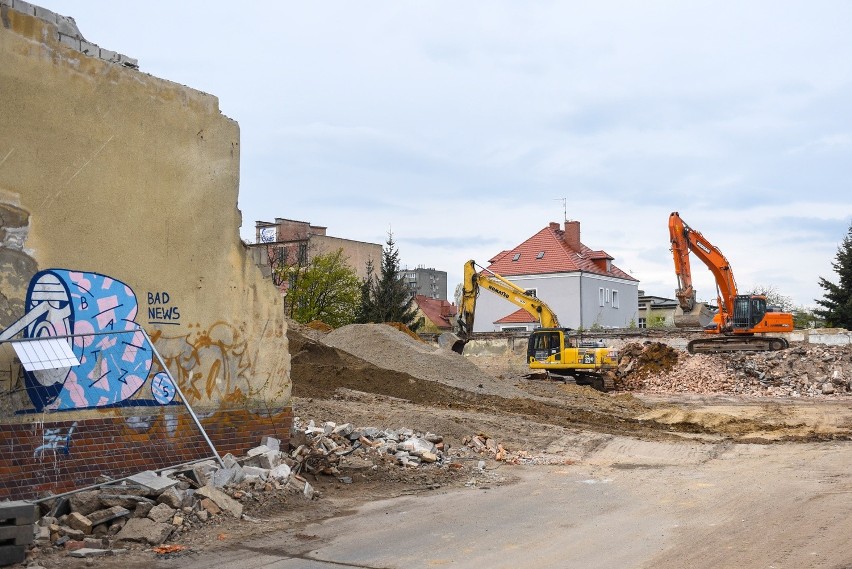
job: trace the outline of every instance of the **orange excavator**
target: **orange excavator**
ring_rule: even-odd
[[[793,328],[792,314],[779,311],[768,304],[764,295],[739,295],[730,264],[721,251],[683,221],[676,211],[669,216],[669,227],[671,246],[678,283],[676,294],[682,314],[675,317],[675,326],[680,327],[702,327],[706,333],[715,336],[691,340],[686,347],[690,353],[745,351],[772,351],[788,348],[788,341],[782,337],[767,336],[766,334],[791,332]],[[696,292],[693,287],[689,255],[691,251],[709,268],[715,279],[717,288],[718,311],[714,314],[709,311],[704,303],[696,303]]]

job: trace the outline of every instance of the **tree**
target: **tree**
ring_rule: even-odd
[[[315,255],[305,266],[293,265],[285,267],[289,284],[285,297],[285,313],[294,320],[303,323],[319,320],[333,327],[339,327],[353,322],[359,305],[360,286],[358,276],[347,264],[341,248],[335,252]]]
[[[377,322],[378,312],[374,301],[376,284],[375,277],[375,270],[371,257],[366,264],[366,277],[362,282],[360,286],[360,301],[355,318],[356,323],[364,323]]]
[[[399,254],[393,239],[392,233],[389,233],[383,252],[379,278],[374,283],[368,278],[361,286],[361,305],[358,316],[366,322],[398,322],[404,324],[412,331],[416,331],[420,324],[416,311],[413,307],[414,297],[405,282],[399,262]]]
[[[762,295],[766,297],[767,305],[772,306],[779,307],[782,312],[790,312],[793,310],[794,304],[791,297],[781,294],[774,285],[756,285],[747,293],[750,295]]]
[[[852,329],[852,224],[838,249],[832,266],[839,278],[838,283],[834,283],[820,276],[818,285],[825,290],[824,297],[814,301],[821,307],[814,310],[815,314],[825,320],[827,325],[837,327]]]
[[[824,321],[814,313],[814,308],[803,306],[798,306],[792,309],[794,328],[801,329],[818,328],[824,326]]]

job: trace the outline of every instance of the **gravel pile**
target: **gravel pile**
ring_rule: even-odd
[[[477,366],[455,352],[427,344],[404,333],[390,326],[382,324],[354,324],[335,329],[320,340],[326,345],[347,352],[381,368],[408,374],[418,379],[438,382],[454,387],[477,393],[505,394],[507,388],[496,378],[486,374]]]
[[[684,352],[677,353],[673,365],[670,352],[656,343],[628,345],[623,349],[619,367],[617,384],[621,389],[657,392],[724,393],[754,396],[799,397],[852,396],[852,346],[829,346],[795,345],[789,349],[775,352],[702,354],[689,355]]]

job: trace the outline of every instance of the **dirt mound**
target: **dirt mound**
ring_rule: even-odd
[[[427,344],[387,325],[381,324],[354,324],[335,329],[321,340],[325,345],[343,350],[380,368],[410,375],[423,380],[439,383],[475,393],[486,393],[504,396],[518,396],[518,391],[505,382],[485,373],[480,368],[457,353]]]
[[[659,342],[629,343],[620,350],[620,358],[615,381],[618,389],[631,390],[641,389],[649,377],[654,377],[671,371],[679,362],[679,352],[667,345]]]

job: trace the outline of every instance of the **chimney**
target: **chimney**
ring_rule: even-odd
[[[566,219],[564,226],[564,242],[569,248],[576,252],[581,252],[580,229],[580,221],[567,221]]]
[[[556,222],[550,222],[549,224],[549,228],[552,230],[557,231],[559,230],[559,224]]]

